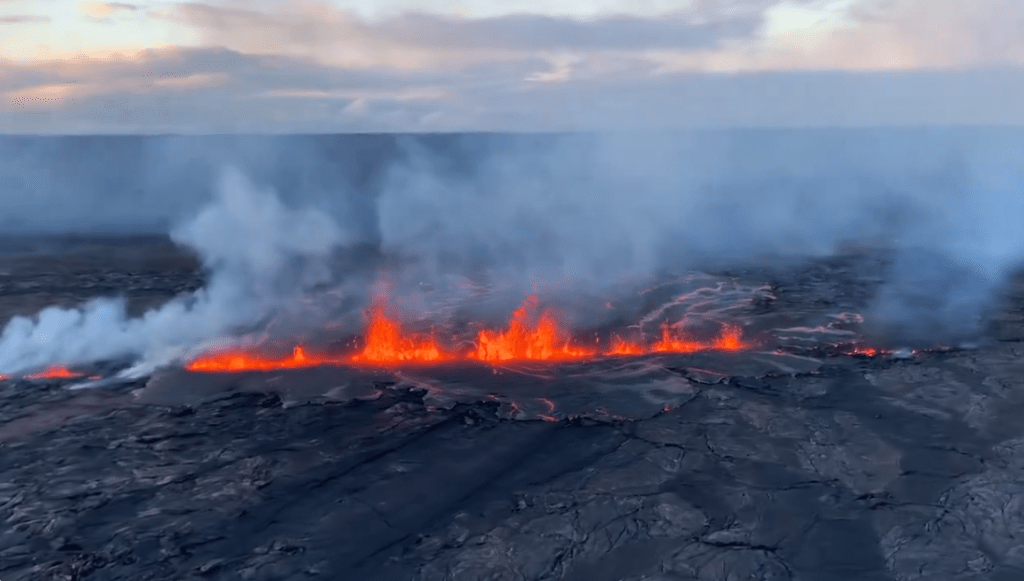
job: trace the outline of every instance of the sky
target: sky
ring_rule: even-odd
[[[49,134],[134,133],[533,131],[758,126],[1021,125],[1024,121],[1024,45],[1024,2],[1013,0],[451,0],[212,0],[206,2],[37,0],[0,0],[0,132]]]

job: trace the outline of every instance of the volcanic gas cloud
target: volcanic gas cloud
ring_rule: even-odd
[[[287,203],[287,188],[303,188],[284,171],[275,189],[265,174],[254,183],[240,170],[225,168],[208,201],[170,230],[170,239],[198,255],[207,274],[204,289],[179,296],[141,316],[130,316],[124,300],[105,296],[74,308],[50,307],[31,317],[16,317],[0,332],[0,372],[12,377],[82,368],[94,362],[134,359],[137,374],[166,365],[186,365],[194,371],[260,370],[328,364],[361,365],[445,364],[455,362],[565,361],[711,350],[736,350],[768,343],[740,328],[776,335],[738,311],[709,313],[696,303],[680,306],[670,295],[634,302],[636,287],[660,283],[662,275],[724,268],[725,262],[769,255],[796,257],[830,255],[847,243],[882,244],[898,238],[894,266],[869,316],[875,321],[894,321],[879,335],[904,335],[920,327],[923,343],[977,333],[979,316],[1002,269],[1017,258],[1024,243],[1012,217],[1024,198],[996,183],[970,183],[970,197],[947,191],[939,202],[929,188],[910,187],[902,198],[874,184],[903,182],[872,178],[852,197],[845,191],[807,194],[874,166],[845,158],[804,180],[806,154],[752,159],[698,136],[674,138],[580,136],[556,140],[542,151],[531,141],[499,147],[485,139],[458,165],[443,152],[411,144],[350,191],[332,186]],[[982,266],[979,277],[943,266],[965,256]],[[631,302],[627,311],[601,312],[590,300]],[[934,248],[942,260],[924,261],[909,246]],[[390,294],[377,292],[374,285],[384,279],[392,285]],[[971,236],[958,236],[966,215]],[[872,138],[863,151],[874,152],[878,142]]]

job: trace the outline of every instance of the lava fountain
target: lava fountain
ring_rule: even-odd
[[[596,351],[572,346],[570,336],[559,326],[554,312],[547,310],[537,316],[540,301],[535,297],[531,296],[513,313],[507,329],[503,331],[481,330],[477,337],[475,349],[467,355],[468,358],[491,362],[517,360],[543,360],[550,361],[581,359],[596,356]]]
[[[427,336],[406,333],[397,317],[389,310],[385,300],[380,297],[375,300],[370,312],[369,323],[365,338],[365,345],[362,351],[350,359],[355,363],[390,364],[420,362],[439,362],[452,359],[438,344],[433,334]]]
[[[570,332],[561,325],[556,312],[549,309],[541,310],[538,298],[531,295],[512,314],[506,328],[499,330],[483,328],[477,332],[471,348],[461,350],[449,346],[460,344],[455,336],[440,338],[434,329],[429,333],[409,332],[383,296],[376,298],[367,314],[368,321],[361,350],[354,354],[320,355],[309,353],[303,346],[295,346],[290,356],[276,357],[258,354],[254,349],[236,348],[205,353],[186,365],[186,370],[198,372],[236,372],[302,368],[326,365],[385,366],[474,361],[488,363],[502,363],[518,361],[574,361],[607,357],[622,357],[707,351],[740,351],[753,346],[743,338],[739,327],[727,326],[713,340],[702,340],[687,335],[681,325],[662,324],[659,340],[650,343],[642,340],[627,341],[615,335],[609,348],[601,349],[575,343]]]

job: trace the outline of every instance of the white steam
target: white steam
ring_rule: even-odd
[[[1002,147],[979,146],[966,161],[966,176],[959,196],[944,200],[931,195],[931,213],[917,222],[897,251],[889,276],[869,310],[870,329],[884,341],[931,347],[937,343],[957,344],[974,341],[984,333],[988,316],[1001,307],[999,294],[1007,276],[1024,262],[1024,159],[1013,142]]]
[[[465,278],[509,288],[509,295],[546,290],[571,297],[604,293],[630,282],[638,286],[662,271],[726,267],[729,262],[831,254],[848,245],[885,247],[896,251],[889,279],[867,314],[869,327],[912,343],[958,339],[981,332],[985,310],[993,305],[999,281],[1024,258],[1024,162],[1011,139],[933,138],[927,134],[870,138],[870,133],[850,136],[808,133],[776,134],[752,132],[744,134],[583,135],[555,138],[540,146],[528,139],[473,153],[472,172],[452,172],[450,159],[413,141],[407,142],[406,160],[393,166],[377,203],[383,249],[419,259],[405,270],[406,290],[415,290],[411,282],[429,281],[444,298],[465,290]]]
[[[827,255],[849,244],[889,247],[897,252],[888,280],[864,318],[880,332],[927,343],[976,334],[1006,272],[1024,258],[1024,163],[1018,131],[800,131],[625,135],[392,137],[256,138],[248,140],[166,142],[153,177],[120,189],[142,193],[140,205],[172,204],[162,180],[193,184],[211,171],[205,165],[193,175],[176,169],[233,159],[260,183],[272,183],[289,204],[247,182],[237,170],[224,173],[212,201],[171,232],[174,241],[197,250],[210,274],[207,288],[134,319],[126,315],[123,301],[96,300],[80,309],[47,309],[35,317],[13,319],[0,337],[0,373],[126,356],[158,361],[221,340],[267,329],[271,321],[295,320],[296,310],[315,309],[321,330],[327,314],[347,332],[357,325],[378,273],[407,314],[443,323],[445,318],[504,319],[526,294],[535,292],[583,313],[569,324],[598,325],[618,315],[582,303],[604,305],[667,271],[723,268],[730,261],[754,261],[763,256]],[[89,215],[80,199],[68,209],[70,222]],[[25,212],[24,223],[43,222],[43,212]],[[173,217],[187,207],[168,207],[162,217]],[[88,191],[104,192],[102,174]],[[345,287],[331,277],[344,270]]]
[[[47,308],[32,318],[18,317],[10,321],[0,337],[0,373],[16,373],[56,363],[72,364],[126,357],[159,358],[182,352],[199,343],[206,343],[245,331],[295,302],[313,286],[327,279],[326,261],[332,250],[347,240],[330,216],[314,209],[292,210],[284,207],[272,191],[255,189],[236,169],[224,170],[213,200],[190,221],[173,230],[172,238],[178,243],[196,250],[210,274],[208,285],[192,295],[178,298],[137,318],[128,317],[123,299],[96,299],[78,309]]]

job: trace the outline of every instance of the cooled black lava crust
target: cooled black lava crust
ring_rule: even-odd
[[[15,580],[349,579],[472,580],[905,580],[1008,581],[1024,578],[1024,422],[1024,368],[1020,300],[1014,298],[997,320],[992,343],[977,350],[922,354],[912,359],[825,357],[811,370],[702,374],[671,364],[662,374],[675,382],[664,406],[639,419],[513,420],[497,401],[437,405],[436,395],[400,380],[362,379],[358,397],[301,397],[286,388],[230,389],[181,404],[150,402],[132,395],[146,383],[70,392],[63,382],[0,381],[0,579]],[[93,295],[122,292],[138,305],[152,304],[200,286],[203,278],[196,262],[158,242],[121,246],[117,261],[98,248],[3,257],[0,298],[5,317],[54,303],[73,304]],[[798,316],[802,309],[855,307],[869,295],[874,275],[852,258],[730,273],[755,283],[771,283],[774,299],[759,306],[763,315]]]

